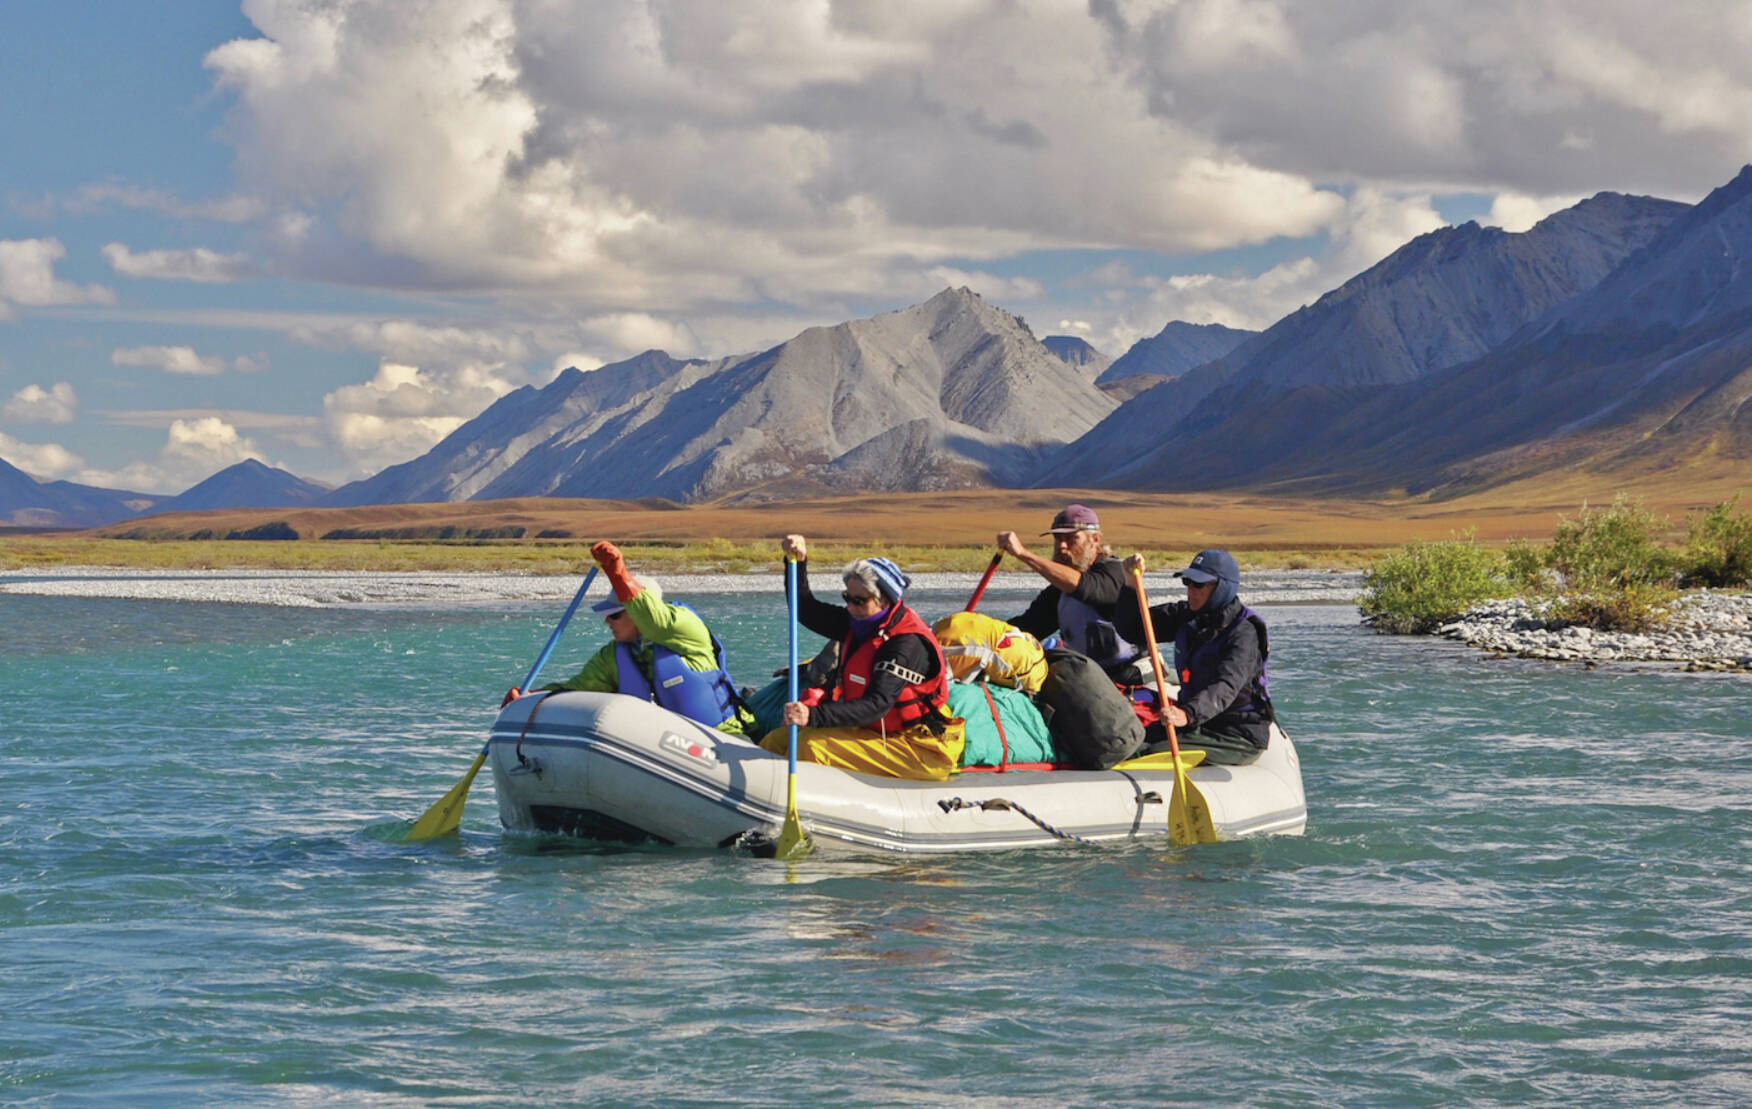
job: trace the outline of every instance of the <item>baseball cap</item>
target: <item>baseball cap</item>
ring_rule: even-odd
[[[1068,505],[1055,516],[1051,527],[1040,535],[1063,534],[1070,534],[1080,531],[1097,531],[1101,529],[1095,512],[1087,506],[1077,503]]]
[[[1195,555],[1187,568],[1176,573],[1176,577],[1198,584],[1205,584],[1222,579],[1237,583],[1239,579],[1238,565],[1228,552],[1220,549],[1206,549]]]
[[[608,597],[592,605],[592,611],[597,613],[606,614],[623,610],[626,606],[626,602],[619,600],[612,592]],[[637,580],[644,590],[652,594],[652,600],[661,602],[663,598],[662,589],[655,579],[641,575]]]

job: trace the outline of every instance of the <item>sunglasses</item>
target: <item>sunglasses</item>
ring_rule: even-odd
[[[863,606],[876,604],[880,603],[879,597],[872,595],[853,594],[849,592],[842,592],[842,597],[847,606],[854,605]]]

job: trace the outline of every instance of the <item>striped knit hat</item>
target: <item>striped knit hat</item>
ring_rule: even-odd
[[[861,581],[873,592],[879,593],[887,602],[892,603],[902,599],[906,588],[911,584],[911,579],[891,560],[881,557],[856,560],[845,567],[842,577],[846,579],[856,578]]]

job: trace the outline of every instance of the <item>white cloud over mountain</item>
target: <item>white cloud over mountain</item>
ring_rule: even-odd
[[[15,392],[0,411],[0,417],[22,423],[64,424],[72,422],[77,416],[79,403],[76,391],[70,383],[58,382],[46,389],[33,383]]]

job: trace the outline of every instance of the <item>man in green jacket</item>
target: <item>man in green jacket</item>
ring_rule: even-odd
[[[666,601],[657,582],[649,577],[642,580],[629,573],[622,554],[612,542],[595,543],[590,551],[613,588],[613,595],[591,607],[602,614],[612,636],[570,679],[543,687],[549,691],[568,690],[616,692],[646,699],[706,725],[731,734],[747,735],[753,728],[753,716],[741,703],[730,675],[721,663],[719,647],[701,617],[688,607]]]

